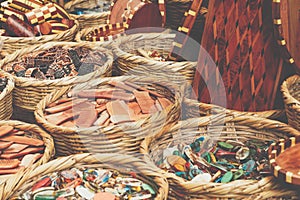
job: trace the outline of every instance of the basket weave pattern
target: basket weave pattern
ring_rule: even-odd
[[[14,88],[14,84],[13,77],[9,75],[5,74],[4,76],[7,77],[8,81],[6,86],[4,90],[1,92],[0,97],[0,120],[7,120],[11,118],[13,110],[12,105],[12,93]],[[0,74],[2,75],[3,73],[1,70]]]
[[[26,173],[22,177],[21,175],[18,177],[19,183],[18,187],[13,188],[6,186],[5,191],[7,196],[16,197],[21,194],[27,189],[33,186],[36,180],[47,174],[76,167],[88,167],[92,168],[115,169],[123,169],[119,171],[123,175],[128,175],[130,171],[127,170],[130,169],[137,174],[137,178],[153,187],[157,194],[156,195],[155,200],[162,200],[166,199],[168,190],[168,184],[166,180],[160,175],[154,171],[143,162],[136,158],[130,156],[117,154],[100,154],[94,155],[86,153],[87,154],[79,154],[66,157],[61,157],[55,160],[51,161],[44,165],[37,167],[36,169]]]
[[[53,80],[44,80],[40,81],[35,79],[31,79],[22,77],[18,77],[14,76],[15,85],[15,89],[13,93],[13,103],[17,106],[25,109],[30,111],[34,111],[37,104],[41,100],[48,94],[55,90],[65,86],[69,86],[80,83],[100,77],[111,76],[112,70],[113,57],[111,53],[107,50],[100,47],[92,43],[88,44],[89,43],[81,44],[77,43],[61,42],[60,43],[54,42],[50,42],[40,46],[38,45],[30,47],[17,51],[11,55],[2,60],[0,64],[1,68],[6,64],[11,62],[21,56],[31,52],[36,51],[46,50],[55,46],[74,47],[84,47],[97,50],[102,50],[107,56],[107,62],[100,69],[88,74],[83,76],[69,77]]]
[[[194,138],[210,135],[212,137],[214,136],[210,133],[219,133],[214,139],[219,140],[234,139],[243,140],[256,139],[265,141],[270,140],[277,140],[280,138],[286,138],[290,135],[300,135],[298,131],[285,124],[271,120],[257,117],[243,116],[233,116],[229,114],[219,114],[214,116],[198,118],[191,118],[185,121],[181,121],[170,129],[155,136],[150,136],[145,138],[141,145],[141,152],[148,163],[153,163],[159,160],[163,149],[170,147],[170,144],[178,144],[184,141],[190,141]],[[273,197],[297,197],[296,191],[288,190],[287,187],[281,186],[275,182],[272,176],[266,177],[259,181],[255,180],[240,180],[224,183],[194,184],[172,173],[168,173],[158,168],[156,169],[165,176],[169,182],[171,190],[169,195],[171,199],[198,199],[200,196],[204,198],[220,198],[225,199],[229,198],[240,199],[265,199]]]
[[[299,130],[300,130],[300,81],[300,76],[296,75],[294,75],[286,80],[281,86],[281,90],[283,94],[286,114],[288,118],[288,123],[293,127]]]

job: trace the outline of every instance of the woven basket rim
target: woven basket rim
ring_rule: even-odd
[[[32,134],[37,134],[41,136],[41,137],[44,142],[45,148],[43,155],[40,159],[33,164],[23,170],[21,170],[21,174],[22,174],[27,171],[30,171],[38,166],[47,162],[54,156],[55,152],[53,139],[52,138],[48,133],[38,126],[34,124],[31,124],[20,121],[14,120],[0,120],[0,125],[8,125],[12,126],[21,130],[25,130],[31,133]],[[8,175],[6,181],[13,181],[15,185],[16,184],[18,184],[15,182],[17,175],[19,172],[16,174]],[[0,180],[3,180],[1,176]]]
[[[212,119],[216,119],[218,121],[216,123],[222,126],[225,123],[236,123],[233,125],[240,124],[251,128],[260,129],[267,129],[268,131],[272,129],[276,129],[280,130],[282,135],[285,135],[286,132],[292,135],[300,135],[300,132],[286,124],[273,120],[258,117],[250,116],[235,116],[228,114],[221,113],[213,116],[200,117],[196,118],[190,118],[184,121],[180,121],[175,125],[174,125],[156,135],[152,136],[146,136],[144,140],[142,141],[140,151],[144,156],[145,161],[153,163],[152,159],[150,158],[149,151],[149,145],[155,141],[161,136],[169,133],[173,135],[172,132],[179,130],[182,128],[188,127],[188,128],[201,126],[201,127],[209,125],[211,123]],[[265,177],[261,181],[253,180],[238,180],[227,183],[213,183],[201,184],[207,188],[211,187],[214,188],[220,186],[228,186],[228,188],[232,187],[234,184],[237,188],[239,182],[242,183],[249,182],[249,183],[261,185],[263,181],[270,179],[270,177]],[[161,169],[157,167],[155,168],[166,177],[173,180],[184,188],[189,187],[193,188],[200,184],[194,184],[189,181],[175,175],[176,174],[166,172]],[[226,119],[223,124],[222,119]],[[221,121],[218,120],[221,119]]]
[[[293,75],[285,80],[281,86],[281,90],[284,98],[285,104],[295,104],[293,105],[297,107],[294,109],[300,109],[300,101],[298,100],[294,97],[292,95],[289,88],[297,82],[300,82],[300,76],[298,75]]]
[[[16,37],[4,36],[0,36],[0,39],[3,41],[4,45],[7,41],[9,43],[7,44],[14,43],[31,43],[35,45],[36,42],[39,42],[55,41],[62,38],[66,35],[69,35],[74,34],[78,31],[79,27],[79,22],[75,19],[71,18],[74,20],[74,24],[73,27],[67,30],[57,34],[47,35],[38,36],[34,37]]]
[[[2,101],[6,96],[11,94],[14,88],[14,81],[13,77],[9,74],[3,73],[5,72],[1,70],[0,73],[0,75],[2,75],[8,79],[7,85],[6,86],[2,92],[0,94],[0,101]]]
[[[26,53],[30,53],[34,51],[45,50],[54,47],[58,46],[67,47],[65,46],[86,47],[92,49],[96,48],[98,50],[102,51],[106,56],[107,60],[103,66],[101,66],[100,70],[97,70],[88,74],[81,76],[65,77],[60,79],[48,80],[39,80],[32,78],[19,77],[11,75],[7,72],[4,72],[5,74],[13,76],[16,86],[20,85],[33,86],[43,86],[47,85],[58,86],[65,86],[75,82],[83,82],[90,79],[95,73],[100,75],[108,71],[112,65],[113,61],[113,56],[111,52],[107,49],[99,46],[99,45],[91,43],[86,43],[66,42],[49,42],[41,45],[37,45],[19,50],[12,54],[4,58],[0,63],[1,68],[7,64],[14,61],[17,58],[26,54]]]
[[[89,14],[80,14],[82,15],[70,14],[70,15],[77,20],[84,20],[92,18],[96,19],[101,18],[107,17],[109,15],[109,11],[104,11],[104,12]]]
[[[125,164],[128,168],[128,164],[129,166],[136,169],[140,172],[142,176],[147,177],[153,177],[153,182],[158,188],[155,200],[167,199],[168,183],[164,177],[157,173],[149,167],[142,160],[132,156],[119,154],[99,154],[95,155],[88,153],[81,153],[83,154],[78,154],[62,157],[57,158],[43,165],[39,166],[35,169],[31,171],[26,172],[24,175],[20,174],[17,180],[20,182],[19,187],[15,188],[9,195],[10,196],[14,195],[21,186],[25,183],[29,181],[33,178],[38,176],[39,177],[53,172],[70,168],[77,164],[83,163],[86,166],[95,164],[99,164],[105,166],[102,168],[109,168],[113,165],[112,169]]]
[[[45,128],[49,130],[53,130],[63,132],[66,134],[73,134],[78,132],[76,131],[84,130],[93,132],[96,130],[114,129],[118,130],[123,125],[98,126],[94,126],[87,128],[74,128],[59,126],[53,124],[49,122],[45,119],[44,110],[47,105],[52,102],[58,99],[64,94],[72,88],[73,87],[64,87],[49,94],[38,103],[34,112],[35,117],[36,121],[40,124]],[[94,85],[92,86],[97,86],[100,84],[106,84],[107,81],[113,80],[120,81],[125,80],[129,80],[138,81],[143,80],[143,82],[149,82],[155,80],[154,78],[150,77],[122,76],[118,77],[110,77],[99,79],[92,80],[92,83],[88,86]],[[157,113],[153,114],[149,117],[142,119],[138,120],[135,124],[143,124],[149,120],[150,119],[155,118],[159,118],[163,116],[163,112],[155,112]],[[175,92],[174,94],[175,104],[180,102],[181,97],[179,92]],[[162,84],[160,83],[166,83],[167,86],[168,84],[169,83],[163,81],[159,81],[159,83],[158,80],[154,83]],[[179,88],[175,85],[170,85],[177,90]],[[167,112],[169,112],[171,105],[167,108]]]

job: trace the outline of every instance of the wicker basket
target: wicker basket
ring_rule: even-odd
[[[71,16],[77,20],[78,20],[80,30],[84,28],[93,27],[93,26],[97,26],[100,24],[106,24],[108,17],[109,13],[108,11],[104,11],[106,12],[102,12],[93,14],[87,14],[77,15],[71,14]],[[98,4],[96,0],[92,1],[80,0],[72,0],[64,5],[64,8],[68,11],[74,11],[75,8],[77,8],[92,9],[98,6]],[[109,2],[111,1],[106,1]]]
[[[295,75],[291,77],[290,77],[285,81],[283,83],[281,87],[281,90],[283,94],[285,106],[285,109],[289,124],[296,129],[300,130],[300,77],[299,75]]]
[[[14,199],[23,192],[27,189],[33,186],[34,181],[50,173],[51,173],[76,167],[87,167],[94,168],[113,169],[117,169],[121,174],[127,176],[132,172],[136,173],[138,179],[152,186],[157,194],[154,200],[163,200],[167,199],[168,185],[167,181],[160,175],[147,166],[145,163],[138,159],[127,155],[115,154],[102,154],[94,155],[86,153],[87,154],[79,154],[66,157],[61,157],[54,160],[36,168],[36,169],[19,176],[17,180],[19,180],[17,187],[11,187],[10,185],[6,185],[4,189],[5,196]],[[3,200],[6,198],[2,198]]]
[[[191,118],[185,121],[181,121],[170,129],[155,136],[145,138],[141,145],[141,151],[144,155],[144,159],[149,163],[154,163],[160,159],[159,157],[163,149],[170,147],[175,143],[182,143],[182,141],[191,141],[196,137],[208,135],[208,129],[210,133],[217,132],[221,134],[215,138],[219,141],[227,139],[238,139],[244,141],[250,139],[256,139],[265,141],[270,140],[276,140],[280,138],[287,138],[290,134],[299,136],[300,132],[285,124],[271,120],[257,117],[243,116],[235,117],[231,115],[227,115],[219,114],[214,116],[198,118]],[[164,172],[158,168],[156,169],[168,179],[170,186],[170,199],[196,199],[200,198],[243,199],[262,199],[274,197],[294,197],[297,195],[296,191],[290,190],[276,183],[273,177],[266,177],[259,181],[255,180],[238,180],[227,183],[192,184],[191,182],[179,177],[172,173]],[[295,198],[299,199],[299,195]]]
[[[63,32],[58,34],[46,35],[35,37],[16,37],[0,36],[0,38],[3,42],[3,44],[1,52],[1,56],[5,56],[9,55],[13,53],[17,50],[24,48],[29,48],[33,45],[40,45],[49,42],[57,42],[62,41],[66,42],[69,41],[73,41],[74,38],[76,34],[79,29],[79,23],[75,19],[75,23],[73,27]]]
[[[98,127],[93,127],[84,129],[70,128],[55,125],[50,123],[45,119],[44,110],[48,104],[58,99],[72,88],[61,88],[45,98],[37,105],[37,108],[34,114],[38,123],[44,128],[53,136],[57,153],[61,155],[68,155],[76,153],[88,152],[103,153],[114,153],[127,152],[131,154],[139,153],[139,144],[147,134],[155,134],[169,124],[176,122],[178,120],[180,112],[181,95],[176,86],[150,78],[141,79],[141,77],[115,77],[113,78],[105,78],[91,81],[77,86],[76,90],[93,88],[107,85],[107,82],[112,80],[117,81],[130,81],[140,85],[145,85],[148,83],[159,92],[160,89],[166,97],[175,102],[173,105],[168,107],[162,112],[157,112],[149,117],[128,124],[124,124]],[[166,90],[161,87],[161,86],[170,88]]]
[[[0,71],[0,76],[8,77],[7,78],[8,80],[5,88],[0,94],[0,120],[7,120],[11,118],[13,112],[12,101],[12,93],[14,88],[14,84],[13,77],[10,75],[6,74],[4,75],[3,71]]]
[[[134,34],[123,37],[117,39],[114,45],[114,52],[117,58],[117,66],[119,70],[122,75],[128,75],[147,76],[150,74],[158,79],[163,80],[171,81],[175,83],[182,84],[191,84],[192,80],[193,80],[196,66],[196,62],[191,62],[187,61],[181,62],[175,62],[171,61],[161,62],[150,58],[146,58],[142,56],[138,55],[136,51],[140,50],[140,49],[146,52],[149,51],[156,51],[162,55],[167,56],[171,48],[174,37],[175,39],[175,34],[147,33],[143,34]]]
[[[33,135],[37,135],[41,136],[42,140],[44,141],[45,147],[43,156],[37,161],[32,165],[28,167],[23,170],[20,170],[20,174],[22,174],[35,168],[39,166],[40,165],[44,164],[50,160],[55,153],[53,140],[51,136],[44,131],[39,127],[37,125],[25,123],[20,121],[10,120],[6,121],[0,121],[0,126],[7,125],[12,126],[17,129],[27,131]],[[15,178],[19,175],[15,174],[13,175],[1,175],[0,178],[0,188],[4,186],[2,186],[3,183],[7,185],[13,186],[13,187],[18,184]],[[2,197],[5,195],[2,193],[5,192],[1,189],[0,194],[0,199],[6,199]]]
[[[50,93],[54,90],[65,86],[69,86],[80,83],[85,82],[92,79],[100,77],[111,76],[112,69],[113,57],[109,51],[91,43],[90,44],[86,43],[85,44],[66,42],[50,42],[52,43],[47,43],[40,46],[39,45],[27,48],[17,51],[10,56],[8,56],[3,60],[1,61],[0,66],[1,68],[8,63],[9,63],[21,56],[34,51],[46,50],[53,47],[57,46],[72,47],[84,47],[97,50],[102,50],[106,54],[108,59],[104,66],[100,69],[88,74],[83,76],[69,77],[53,80],[44,80],[40,81],[35,79],[30,79],[22,77],[18,77],[14,76],[15,84],[15,89],[13,95],[14,105],[25,109],[30,111],[34,111],[37,104],[43,97]]]
[[[201,45],[209,53],[216,64],[214,70],[211,66],[205,67],[206,59],[200,59],[196,72],[193,86],[199,101],[207,103],[214,102],[214,95],[216,99],[223,98],[227,100],[227,108],[244,111],[259,111],[268,110],[276,108],[283,108],[283,103],[280,99],[280,85],[286,77],[289,69],[283,67],[283,59],[277,50],[276,38],[274,36],[272,14],[272,1],[267,0],[237,1],[210,0]],[[214,88],[213,94],[208,95],[206,85],[213,84]],[[223,81],[220,81],[219,73]]]

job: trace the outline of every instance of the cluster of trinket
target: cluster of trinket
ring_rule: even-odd
[[[207,137],[201,136],[188,145],[179,144],[176,146],[168,148],[163,150],[162,154],[162,158],[155,163],[161,168],[169,172],[174,173],[178,176],[195,183],[210,183],[208,182],[225,183],[239,179],[254,180],[259,180],[263,177],[271,175],[268,159],[268,148],[271,143],[257,140],[249,140],[243,141],[233,140],[219,141],[212,147],[205,150],[202,148],[212,141]]]
[[[79,8],[75,8],[74,11],[70,12],[70,13],[78,15],[87,14],[95,14],[105,12],[110,10],[111,3],[109,2],[111,1],[102,1],[98,3],[101,4],[91,9]]]
[[[1,92],[5,89],[8,82],[8,79],[5,77],[0,77],[0,92]]]
[[[74,26],[74,20],[70,18],[69,14],[59,5],[48,1],[34,0],[6,0],[1,3],[0,14],[1,27],[5,27],[5,32],[1,35],[5,36],[28,37],[32,37],[37,36],[55,34],[60,33],[69,29]]]
[[[97,89],[93,89],[76,91],[72,91],[68,93],[68,97],[63,97],[55,102],[49,104],[45,110],[45,119],[53,124],[68,127],[76,127],[105,126],[136,121],[140,119],[150,117],[152,114],[165,109],[174,103],[165,96],[160,94],[150,89],[128,81],[124,82],[110,81],[107,85]]]
[[[47,199],[60,200],[76,199],[97,200],[147,200],[154,199],[156,193],[151,186],[136,178],[132,172],[131,175],[126,176],[115,170],[87,168],[88,169],[80,168],[73,168],[71,169],[53,173],[43,177],[39,180],[29,189],[19,197],[23,200],[43,200]]]
[[[44,148],[44,141],[37,135],[33,135],[29,132],[17,129],[11,126],[6,125],[4,126],[0,126],[0,175],[7,174],[14,174],[23,168],[31,165],[37,160],[43,156]]]
[[[54,47],[45,51],[40,51],[28,54],[25,55],[15,61],[4,66],[3,70],[8,72],[18,77],[35,78],[41,80],[50,80],[57,79],[70,76],[84,75],[90,73],[104,65],[107,60],[106,56],[103,52],[99,51],[95,51],[85,48],[81,47],[71,48],[67,49],[62,47]]]
[[[148,51],[148,56],[153,59],[159,61],[166,61],[167,57],[161,54],[154,50],[155,51]]]

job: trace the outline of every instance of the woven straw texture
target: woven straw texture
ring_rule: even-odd
[[[226,113],[230,114],[234,116],[255,116],[263,118],[271,119],[275,120],[284,121],[285,119],[285,111],[283,110],[272,110],[256,112],[245,112],[234,110],[227,109],[223,107],[217,105],[211,104],[202,103],[192,99],[184,98],[182,105],[182,111],[184,118],[184,119],[202,117],[200,116],[205,116],[222,113],[224,114]]]
[[[32,136],[36,135],[35,136],[39,135],[44,142],[45,147],[43,156],[37,161],[32,165],[22,170],[16,174],[12,175],[1,175],[0,178],[0,199],[2,200],[6,200],[7,195],[5,193],[8,191],[4,191],[3,187],[9,187],[13,188],[18,184],[16,180],[18,176],[22,175],[22,174],[32,170],[39,166],[48,162],[52,157],[55,153],[53,140],[52,137],[36,125],[26,123],[19,121],[11,120],[7,120],[9,121],[0,121],[0,126],[7,125],[12,126],[17,129],[27,131],[32,134]]]
[[[64,46],[65,48],[72,47],[85,47],[90,49],[104,52],[107,56],[107,61],[105,65],[91,73],[81,76],[67,77],[59,79],[53,80],[40,80],[26,78],[22,77],[18,77],[14,76],[15,88],[13,94],[13,101],[14,105],[25,109],[30,111],[34,111],[37,104],[45,96],[55,90],[65,86],[70,86],[91,80],[96,78],[103,77],[111,76],[112,70],[113,57],[111,52],[96,45],[92,43],[85,43],[59,42],[52,42],[41,45],[38,45],[30,47],[17,51],[0,62],[0,67],[3,68],[3,66],[26,54],[36,51],[46,50],[53,47],[58,46]]]
[[[276,50],[276,41],[273,35],[272,10],[272,1],[265,0],[239,1],[230,0],[226,1],[220,0],[210,0],[207,17],[201,45],[212,57],[217,67],[216,70],[206,64],[207,60],[199,56],[197,72],[195,75],[194,88],[199,101],[207,103],[215,100],[211,97],[220,98],[227,98],[227,107],[231,109],[247,111],[259,111],[272,109],[280,104],[275,103],[276,95],[280,96],[280,85],[283,80],[285,75],[283,65],[283,60]],[[213,94],[209,94],[205,85],[214,85],[214,91],[209,91]],[[218,80],[220,73],[223,81]]]
[[[18,187],[12,188],[7,185],[5,188],[4,192],[7,196],[16,197],[21,194],[28,189],[33,186],[34,182],[43,176],[51,173],[76,167],[80,168],[81,167],[99,168],[108,169],[115,169],[120,171],[121,175],[128,176],[131,171],[135,172],[137,174],[137,178],[153,187],[157,194],[154,200],[163,200],[167,198],[168,184],[166,180],[162,176],[155,172],[149,167],[145,163],[138,159],[127,155],[113,154],[102,154],[94,155],[86,153],[84,154],[79,154],[66,157],[61,157],[46,164],[38,167],[36,169],[19,176],[17,180],[19,180]]]
[[[9,55],[13,53],[17,50],[24,48],[29,48],[33,45],[40,45],[49,42],[56,42],[63,41],[65,42],[69,41],[73,41],[74,38],[76,34],[79,29],[79,23],[75,19],[75,23],[73,27],[63,32],[58,34],[46,35],[35,37],[16,37],[0,36],[0,40],[1,39],[3,43],[1,52],[1,56],[5,56]]]
[[[152,134],[156,134],[169,124],[177,122],[180,112],[181,94],[178,87],[166,82],[156,80],[152,78],[130,77],[116,77],[112,78],[107,78],[99,79],[84,83],[75,87],[75,91],[92,88],[104,88],[110,80],[119,81],[128,81],[146,87],[164,95],[165,96],[174,103],[161,112],[156,113],[147,118],[139,120],[135,122],[122,124],[81,129],[57,126],[46,121],[44,114],[44,110],[48,104],[58,99],[68,91],[72,88],[62,88],[47,96],[37,105],[37,108],[34,114],[37,122],[53,136],[55,143],[56,152],[60,155],[68,155],[76,153],[88,152],[103,153],[125,153],[134,154],[139,152],[139,145],[146,135]]]
[[[299,130],[300,130],[300,77],[299,75],[295,75],[291,77],[290,77],[285,81],[283,83],[281,87],[281,90],[284,98],[285,108],[286,114],[288,119],[288,123],[293,127]]]
[[[178,144],[184,142],[193,141],[196,137],[208,135],[216,141],[220,141],[228,139],[237,139],[241,141],[252,139],[256,139],[265,141],[272,140],[276,140],[280,138],[287,138],[290,134],[299,136],[299,132],[288,125],[275,121],[257,117],[243,116],[236,116],[220,114],[214,116],[198,118],[191,118],[185,121],[181,121],[177,124],[164,132],[152,137],[146,137],[141,146],[141,151],[144,155],[146,162],[152,163],[159,160],[163,149],[170,147],[174,144]],[[258,181],[256,180],[238,180],[227,183],[192,184],[191,182],[179,177],[172,173],[165,172],[157,168],[158,171],[164,175],[168,179],[170,186],[170,199],[182,199],[215,198],[219,198],[226,199],[230,198],[239,199],[264,199],[272,197],[282,197],[286,196],[299,198],[295,190],[287,190],[288,186],[281,186],[275,182],[273,177],[270,176]],[[214,136],[211,133],[220,133]]]
[[[147,33],[143,34],[134,34],[123,37],[117,39],[114,45],[114,52],[117,58],[117,66],[119,70],[122,75],[129,75],[146,76],[150,75],[158,79],[162,80],[171,81],[178,84],[191,84],[194,77],[195,70],[196,66],[196,62],[191,62],[187,61],[181,62],[175,62],[171,61],[161,62],[148,57],[145,57],[137,54],[140,52],[156,51],[162,55],[167,56],[171,48],[174,37],[175,39],[175,34]]]
[[[0,76],[3,76],[7,78],[8,80],[7,84],[5,88],[0,94],[0,120],[7,120],[11,118],[13,112],[12,103],[12,93],[14,88],[14,84],[13,77],[10,75],[6,74],[4,75],[3,71],[0,71]]]
[[[108,18],[109,12],[107,11],[98,13],[90,14],[85,14],[79,15],[71,14],[71,16],[77,20],[78,20],[80,30],[84,28],[92,27],[93,26],[97,26],[100,24],[106,24],[106,22]],[[64,8],[68,11],[73,11],[77,8],[92,9],[98,6],[98,4],[96,0],[95,1],[77,0],[73,0],[65,4]]]

